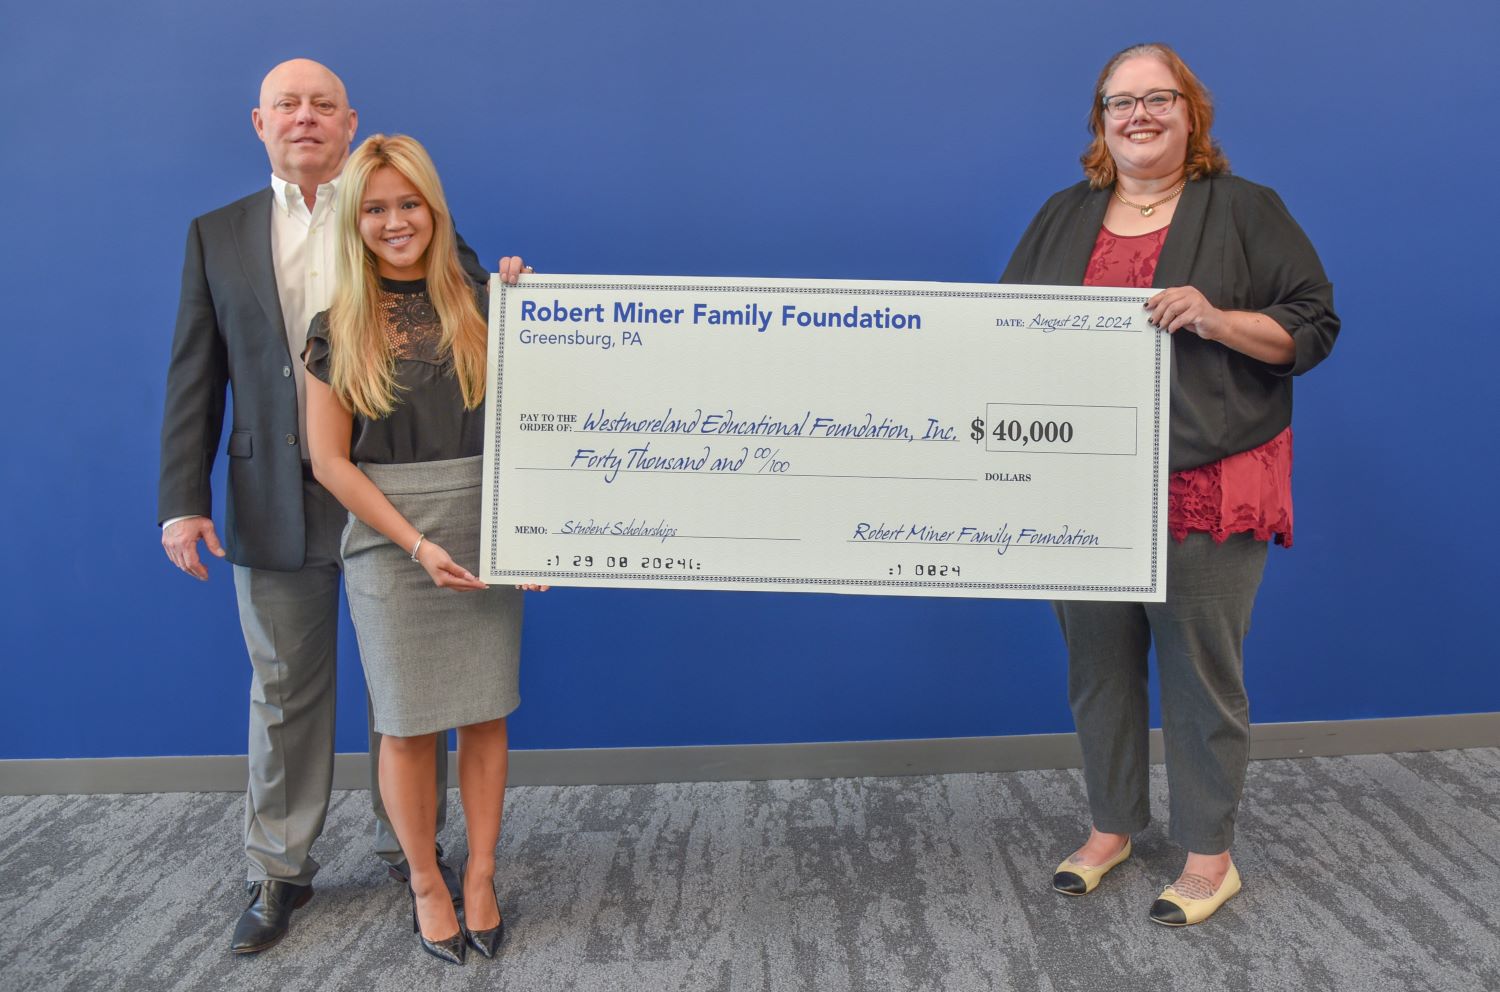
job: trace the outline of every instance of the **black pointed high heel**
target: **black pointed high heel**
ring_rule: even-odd
[[[492,959],[497,955],[504,936],[504,919],[502,914],[499,922],[495,927],[481,930],[475,930],[464,927],[463,930],[469,945],[486,959]],[[467,862],[460,871],[460,879],[466,876]],[[496,895],[497,916],[499,914],[498,895]]]
[[[430,940],[421,934],[415,898],[415,891],[409,888],[412,907],[413,931],[418,936],[421,947],[425,952],[446,962],[460,966],[465,962],[466,941],[467,933],[461,922],[458,932],[448,938],[435,941]]]

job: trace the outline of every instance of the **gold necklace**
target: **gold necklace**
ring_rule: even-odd
[[[1184,190],[1187,180],[1185,176],[1168,195],[1149,204],[1141,205],[1128,200],[1121,194],[1117,184],[1115,188],[1115,196],[1122,203],[1131,208],[1138,209],[1143,217],[1149,217],[1153,215],[1156,207],[1168,202],[1176,197]]]

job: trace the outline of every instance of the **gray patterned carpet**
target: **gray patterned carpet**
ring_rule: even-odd
[[[1181,865],[1158,824],[1137,838],[1137,854],[1088,897],[1070,900],[1048,890],[1051,868],[1082,836],[1084,801],[1077,772],[1054,771],[916,778],[512,789],[501,850],[502,898],[509,929],[501,960],[451,967],[420,954],[408,929],[403,891],[385,879],[370,852],[366,795],[339,792],[317,855],[323,863],[315,897],[281,945],[258,957],[234,959],[224,951],[240,903],[240,798],[223,794],[0,798],[0,989],[333,990],[490,988],[518,990],[827,990],[1384,990],[1456,992],[1500,989],[1500,748],[1445,752],[1252,763],[1236,856],[1246,887],[1213,921],[1177,932],[1148,922],[1145,909]],[[462,858],[461,825],[449,824],[447,846]],[[1155,807],[1164,809],[1164,781],[1157,769]]]

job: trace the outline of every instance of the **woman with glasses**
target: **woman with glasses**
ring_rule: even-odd
[[[1329,282],[1314,249],[1274,191],[1228,174],[1228,162],[1210,133],[1214,114],[1208,92],[1177,54],[1163,43],[1129,47],[1108,60],[1097,81],[1088,125],[1094,138],[1082,157],[1084,180],[1054,195],[1031,222],[1001,279],[1007,283],[1157,288],[1144,307],[1148,323],[1172,336],[1168,583],[1165,603],[1057,602],[1055,606],[1069,654],[1069,697],[1082,747],[1092,825],[1087,841],[1057,867],[1052,886],[1066,895],[1084,895],[1131,853],[1131,836],[1149,823],[1147,657],[1156,646],[1170,803],[1169,837],[1188,851],[1185,867],[1148,910],[1152,921],[1177,927],[1202,921],[1242,885],[1229,853],[1248,760],[1249,723],[1242,650],[1270,541],[1291,546],[1292,380],[1327,357],[1339,329]]]
[[[315,317],[306,342],[308,429],[314,475],[351,513],[341,544],[348,596],[381,748],[378,765],[381,796],[409,864],[413,927],[423,950],[450,963],[463,964],[466,946],[493,958],[505,932],[493,883],[508,764],[507,716],[517,705],[522,593],[489,586],[471,573],[479,558],[480,480],[486,384],[486,296],[459,268],[453,225],[433,162],[420,144],[407,136],[374,135],[353,152],[342,173],[336,205],[338,286],[331,308]],[[435,752],[437,736],[456,726],[459,746],[458,772],[469,850],[462,876],[464,917],[461,923],[436,861],[434,832]],[[526,270],[519,257],[501,259],[501,277],[512,284]]]

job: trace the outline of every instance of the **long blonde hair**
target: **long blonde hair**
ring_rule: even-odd
[[[383,327],[377,262],[360,235],[361,206],[370,177],[380,168],[393,168],[414,186],[432,214],[432,237],[425,254],[426,288],[442,327],[439,355],[451,355],[466,409],[475,409],[484,401],[487,327],[475,301],[473,286],[458,263],[454,227],[432,159],[420,143],[408,136],[375,134],[363,142],[347,161],[337,190],[337,287],[329,313],[330,387],[346,408],[373,420],[394,412],[396,388],[394,358]]]
[[[1102,189],[1113,185],[1116,179],[1116,166],[1106,144],[1103,105],[1104,89],[1117,68],[1128,59],[1144,56],[1155,58],[1164,64],[1174,77],[1186,108],[1191,126],[1184,163],[1186,179],[1194,180],[1229,172],[1229,162],[1211,133],[1214,116],[1212,99],[1208,90],[1177,53],[1168,44],[1156,42],[1130,46],[1112,56],[1101,71],[1095,86],[1088,124],[1092,141],[1081,157],[1084,173],[1093,189]]]

